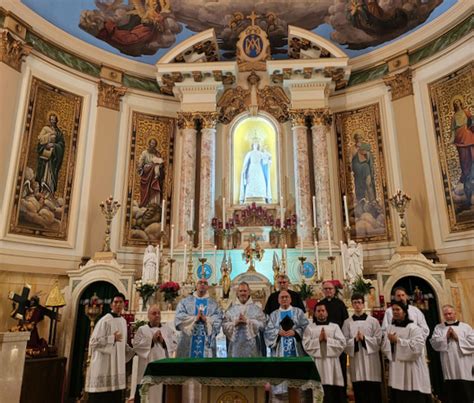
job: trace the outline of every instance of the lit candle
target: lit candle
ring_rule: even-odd
[[[214,253],[213,258],[214,272],[218,273],[217,272],[216,270],[217,264],[216,252],[217,250],[217,245],[214,245]]]
[[[300,222],[300,229],[301,227],[300,234],[300,255],[303,256],[303,227],[304,229],[303,224],[303,222]]]
[[[160,246],[161,245],[157,244],[156,249],[156,257],[157,261],[155,273],[155,281],[158,282],[159,269],[160,265]]]
[[[343,277],[345,280],[346,278],[346,269],[344,256],[342,256],[343,246],[343,241],[340,241],[340,245],[342,261]]]
[[[226,201],[225,197],[223,197],[222,208],[222,215],[223,227],[225,230],[226,226],[226,222],[225,201]]]
[[[204,224],[201,224],[201,258],[204,258]]]
[[[312,198],[313,216],[313,227],[317,227],[316,207],[316,198],[313,194]]]
[[[166,206],[166,202],[164,198],[162,201],[161,224],[161,230],[164,231],[165,223],[165,218]]]
[[[184,262],[183,266],[186,267],[187,250],[187,245],[185,242],[184,247],[184,253],[183,262]]]
[[[174,245],[174,225],[175,224],[171,225],[170,242],[170,258],[173,259]]]
[[[344,209],[345,217],[346,227],[348,227],[350,226],[349,221],[349,217],[347,201],[347,197],[345,194],[343,197]]]
[[[331,235],[330,224],[328,220],[326,223],[328,237],[329,255],[330,256],[332,256],[332,246]]]
[[[287,244],[285,244],[284,247],[284,257],[286,261],[287,258]]]
[[[317,275],[317,279],[320,279],[321,272],[320,270],[319,253],[319,248],[318,241],[316,241],[314,242],[315,252],[315,256]]]
[[[280,199],[280,228],[283,228],[284,221],[284,217],[283,202],[283,196],[281,196]]]
[[[192,230],[194,226],[194,199],[191,199],[190,217],[190,228],[188,229]]]

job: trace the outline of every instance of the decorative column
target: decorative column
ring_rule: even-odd
[[[177,227],[178,235],[178,245],[181,246],[189,239],[186,231],[192,228],[193,223],[189,222],[191,214],[191,200],[195,198],[195,180],[196,158],[196,141],[195,114],[190,112],[182,112],[178,114],[178,124],[181,131],[182,140],[180,182],[178,191],[179,199],[180,211],[178,215],[178,223]]]
[[[211,221],[215,214],[215,170],[216,148],[216,127],[218,115],[216,112],[200,113],[202,125],[201,134],[201,149],[200,172],[200,182],[199,186],[201,190],[199,204],[199,225],[204,224],[204,243],[209,246],[214,245],[214,233],[211,226]]]
[[[294,148],[295,174],[295,187],[296,211],[298,223],[303,222],[303,227],[297,225],[297,237],[299,243],[301,238],[304,244],[312,245],[311,206],[310,183],[308,150],[307,135],[307,127],[305,123],[305,114],[303,110],[294,110],[289,113],[291,117]]]
[[[315,192],[316,202],[316,214],[317,224],[320,229],[320,239],[327,239],[327,230],[326,221],[332,223],[331,216],[331,204],[330,193],[329,170],[328,147],[328,138],[332,117],[327,108],[315,110],[310,113],[311,118],[312,144],[314,167]]]

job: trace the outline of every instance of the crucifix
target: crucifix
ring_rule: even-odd
[[[17,304],[11,314],[11,317],[15,319],[22,320],[24,319],[25,312],[29,305],[29,301],[28,297],[31,289],[31,285],[25,284],[25,285],[20,296],[12,291],[9,293],[8,298]]]
[[[255,26],[255,20],[256,20],[258,16],[255,12],[254,9],[251,14],[245,17],[251,20],[251,25],[254,26]]]

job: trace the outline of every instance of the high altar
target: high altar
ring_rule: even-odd
[[[340,280],[346,301],[356,280],[371,281],[367,310],[382,317],[394,287],[404,285],[434,326],[441,318],[441,305],[454,304],[460,319],[472,323],[474,303],[469,297],[474,285],[474,208],[472,163],[460,152],[463,135],[472,135],[473,94],[471,49],[472,17],[469,2],[439,1],[362,2],[294,1],[257,2],[242,0],[231,6],[224,2],[190,1],[139,1],[63,2],[54,12],[31,0],[0,0],[0,296],[19,294],[26,284],[42,301],[57,284],[66,299],[57,328],[56,347],[59,357],[67,357],[65,394],[74,399],[81,395],[90,329],[97,317],[108,310],[109,298],[118,290],[129,298],[126,315],[130,323],[146,319],[142,285],[155,292],[146,302],[160,304],[164,321],[173,322],[175,302],[193,291],[197,278],[208,277],[211,293],[225,309],[235,297],[235,286],[242,281],[249,282],[254,300],[264,304],[279,273],[288,274],[293,289],[311,285],[311,298],[321,297],[320,282],[327,279]],[[0,304],[0,332],[14,327],[10,300],[2,296]],[[24,343],[9,343],[11,337],[3,337],[2,355],[23,358]],[[170,281],[180,285],[178,298],[167,303],[157,286]],[[48,318],[37,325],[40,336],[47,338],[50,323]],[[0,388],[8,388],[12,380],[0,377]],[[100,313],[91,301],[102,301]]]

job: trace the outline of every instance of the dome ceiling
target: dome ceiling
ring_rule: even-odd
[[[221,60],[232,60],[235,56],[235,46],[239,33],[251,23],[248,16],[254,11],[257,16],[256,22],[270,37],[273,59],[288,58],[287,39],[287,26],[292,25],[307,29],[330,40],[352,57],[366,53],[392,42],[430,22],[454,5],[457,0],[318,0],[278,0],[266,1],[244,0],[219,0],[215,1],[201,0],[50,0],[43,2],[35,0],[21,0],[24,4],[53,24],[72,35],[98,47],[134,60],[154,65],[170,48],[196,33],[214,27],[219,44]]]

